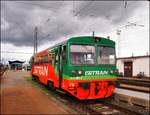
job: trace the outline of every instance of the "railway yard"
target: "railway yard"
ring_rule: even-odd
[[[87,100],[81,101],[66,93],[59,90],[54,91],[50,90],[50,91],[43,85],[38,83],[37,81],[33,81],[30,76],[30,72],[22,71],[11,71],[7,70],[1,78],[1,114],[87,114],[120,115],[130,115],[139,114],[148,115],[149,113],[149,90],[146,88],[149,88],[149,81],[147,80],[137,80],[133,79],[128,81],[128,83],[126,82],[125,78],[118,78],[119,85],[117,87],[113,96],[110,98],[94,100]],[[142,86],[141,91],[137,88],[138,87]]]
[[[61,0],[57,1],[16,1],[2,0],[1,4],[2,22],[1,27],[2,39],[1,43],[0,74],[0,115],[83,115],[150,115],[150,61],[149,38],[149,0],[139,1],[131,1],[127,0],[123,1],[99,1],[95,0],[83,1],[78,0],[66,1]]]

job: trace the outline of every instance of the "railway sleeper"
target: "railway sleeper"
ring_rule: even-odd
[[[148,100],[143,99],[135,97],[133,97],[121,94],[115,94],[114,99],[116,100],[114,101],[121,102],[128,103],[129,105],[142,107],[142,108],[146,109],[150,109],[149,102]]]

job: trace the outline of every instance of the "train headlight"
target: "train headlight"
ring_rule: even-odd
[[[70,87],[75,87],[75,84],[74,83],[70,83],[69,86]]]
[[[76,74],[76,70],[75,72],[74,70],[70,73],[75,74]]]
[[[112,70],[111,69],[110,74],[117,74],[118,72],[117,68],[116,70]]]
[[[84,72],[81,70],[72,70],[71,72],[73,76],[79,76],[83,75]]]
[[[118,69],[116,69],[115,71],[114,69],[114,74],[118,74]]]
[[[115,72],[112,70],[111,69],[110,74],[113,74]]]
[[[76,88],[76,84],[72,83],[70,83],[68,87],[69,90],[75,90]]]
[[[77,76],[77,71],[73,70],[71,72],[73,76]]]
[[[83,73],[83,71],[79,70],[78,73],[78,75],[82,75]]]

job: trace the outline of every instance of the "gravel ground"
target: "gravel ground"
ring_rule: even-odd
[[[30,73],[25,71],[6,71],[2,77],[1,78],[1,93],[0,91],[1,97],[1,114],[74,114],[74,110],[73,112],[69,107],[63,107],[66,105],[63,105],[55,100],[54,100],[52,96],[48,96],[48,95],[32,85],[30,82],[27,82],[26,77],[30,77]]]

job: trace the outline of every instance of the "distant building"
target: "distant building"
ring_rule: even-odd
[[[117,68],[119,69],[119,73],[120,72],[124,75],[122,76],[129,77],[143,75],[146,77],[150,77],[150,55],[146,55],[148,56],[137,56],[127,57],[117,58]]]
[[[17,70],[21,70],[22,68],[22,64],[25,62],[21,61],[15,60],[17,61],[8,61],[10,66],[10,69]]]

